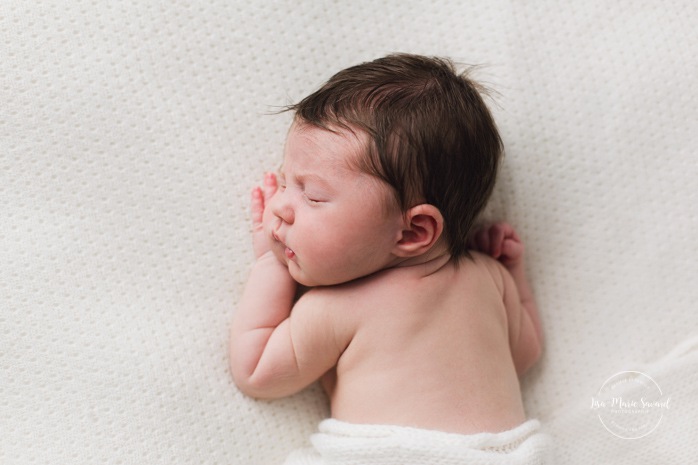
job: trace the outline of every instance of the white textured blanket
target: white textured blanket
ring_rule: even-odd
[[[311,437],[313,447],[294,451],[283,465],[463,465],[540,465],[553,463],[552,451],[549,437],[540,431],[540,423],[536,420],[530,420],[514,429],[499,433],[483,433],[471,435],[462,435],[414,428],[385,425],[366,425],[354,424],[328,419],[320,423],[318,432]]]
[[[698,2],[691,0],[488,1],[176,0],[169,1],[3,0],[0,4],[0,461],[3,465],[66,464],[279,464],[291,450],[302,447],[328,412],[325,398],[316,386],[284,401],[257,402],[240,395],[229,376],[227,356],[228,326],[251,262],[248,197],[263,171],[277,168],[290,115],[270,115],[281,106],[304,97],[338,69],[396,51],[440,55],[482,66],[474,76],[497,91],[492,106],[506,146],[503,169],[488,216],[513,222],[526,244],[532,284],[539,301],[546,338],[544,358],[523,383],[527,413],[553,435],[560,465],[689,463],[698,457],[698,400],[695,350],[664,358],[698,329],[698,156]],[[590,404],[606,380],[625,369],[646,372],[672,400],[656,429],[641,439],[620,439],[605,429]]]

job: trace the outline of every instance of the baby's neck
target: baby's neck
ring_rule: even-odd
[[[405,259],[397,262],[393,267],[404,269],[406,268],[419,269],[420,274],[427,275],[431,275],[449,263],[452,257],[445,246],[435,246],[428,252],[422,255]]]

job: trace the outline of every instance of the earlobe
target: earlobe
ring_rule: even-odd
[[[396,244],[394,252],[397,255],[403,257],[411,257],[423,254],[430,250],[440,237],[443,231],[443,218],[439,210],[431,204],[422,204],[411,208],[405,214],[405,223],[401,232],[401,236]]]

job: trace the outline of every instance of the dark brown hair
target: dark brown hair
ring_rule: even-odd
[[[424,202],[435,205],[444,217],[444,234],[453,257],[467,256],[466,241],[477,215],[484,207],[492,191],[502,150],[502,143],[493,119],[480,94],[481,87],[467,76],[467,72],[458,73],[450,60],[406,54],[395,54],[342,70],[333,76],[318,90],[287,109],[295,112],[296,120],[330,130],[339,128],[364,131],[371,137],[366,157],[358,162],[360,169],[381,179],[394,188],[397,201],[403,211]]]

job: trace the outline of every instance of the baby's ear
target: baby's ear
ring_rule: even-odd
[[[421,204],[409,209],[404,216],[405,218],[400,237],[395,246],[393,253],[398,256],[403,257],[412,257],[422,255],[431,249],[441,236],[443,229],[443,218],[439,209],[432,205],[428,204]]]

